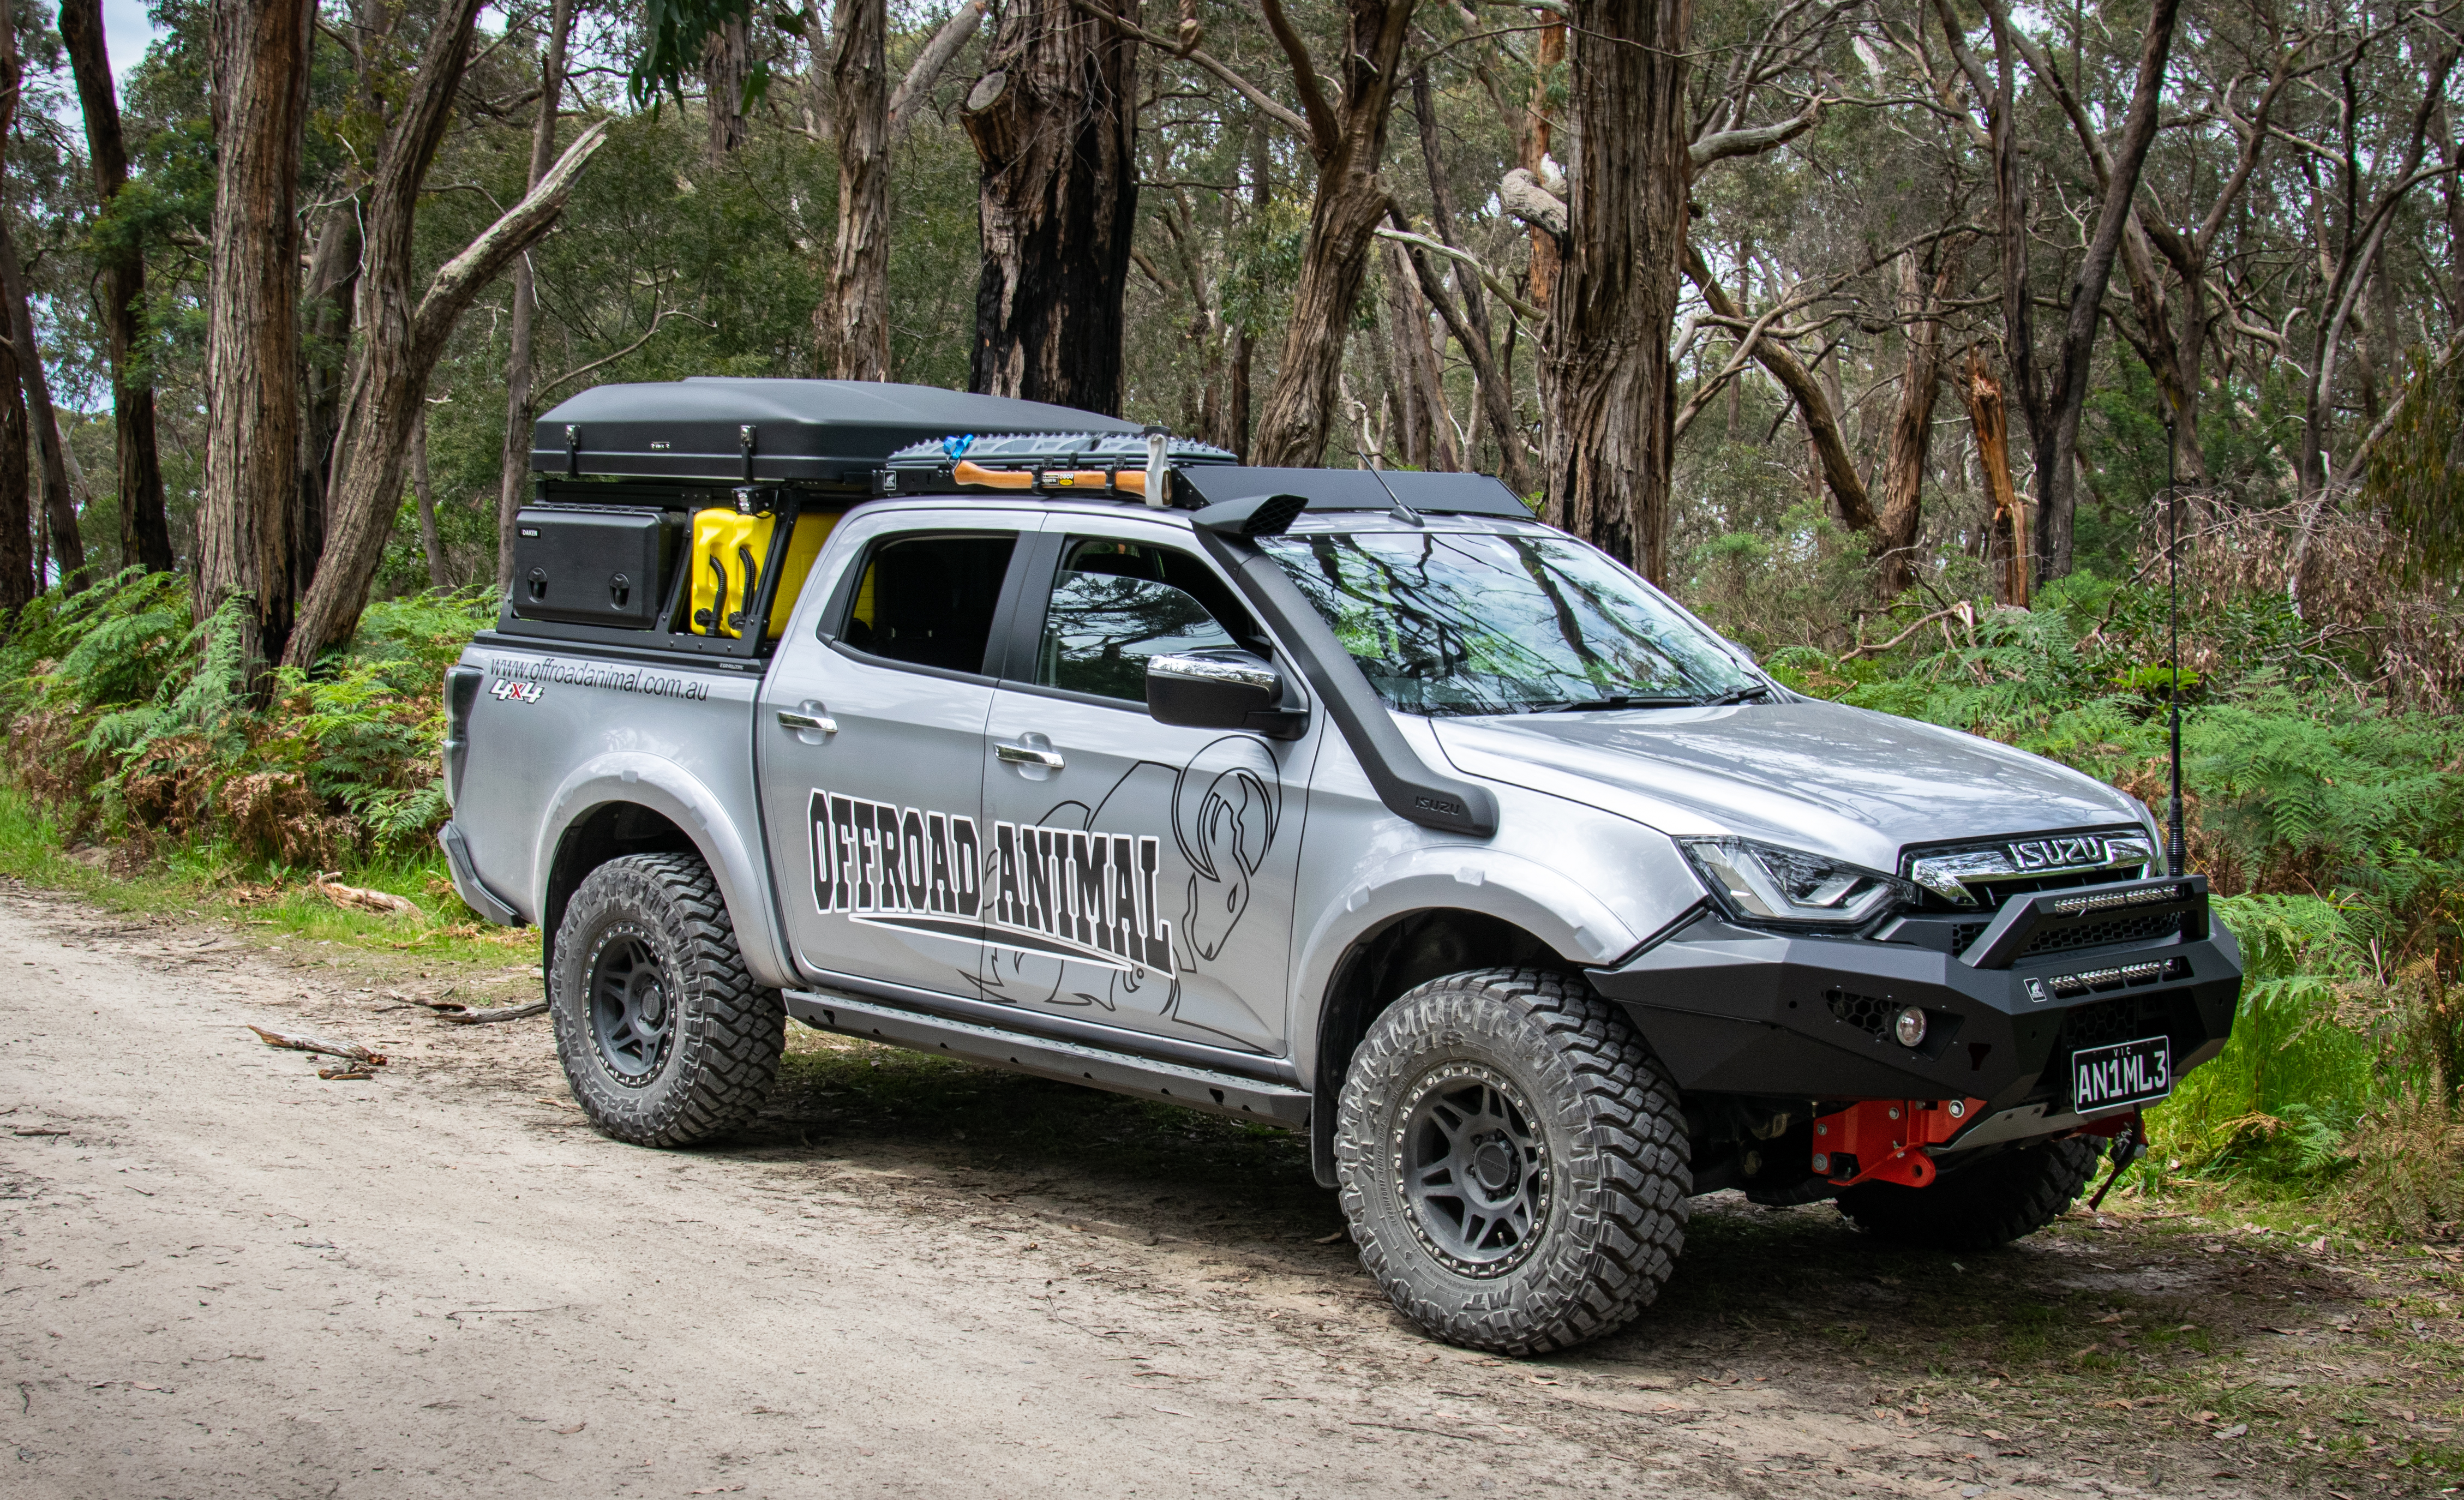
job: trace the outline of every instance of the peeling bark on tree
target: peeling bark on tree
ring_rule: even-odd
[[[1882,597],[1892,600],[1911,585],[1914,554],[1921,528],[1922,491],[1939,386],[1941,325],[1938,312],[1950,291],[1960,264],[1960,246],[1946,250],[1928,289],[1916,251],[1905,252],[1899,257],[1900,311],[1906,341],[1901,386],[1881,474],[1881,504],[1876,540]]]
[[[974,391],[1051,402],[1117,415],[1122,398],[1123,301],[1135,229],[1135,40],[1064,0],[1017,0],[1004,16],[960,118],[982,163],[979,217],[983,246],[970,386]]]
[[[873,381],[889,379],[888,284],[890,113],[886,53],[886,0],[838,0],[833,9],[831,66],[834,135],[839,158],[836,242],[829,282],[816,319],[817,368],[830,378]]]
[[[2033,573],[2028,555],[2029,529],[2024,507],[2015,491],[2009,457],[2007,405],[2002,386],[1989,371],[1981,347],[1970,346],[1964,371],[1955,381],[1969,418],[1989,496],[1994,505],[1989,524],[1987,558],[1997,604],[2027,607]]]
[[[144,269],[143,247],[123,226],[113,236],[98,238],[98,299],[106,333],[113,389],[118,496],[123,565],[141,565],[148,571],[168,571],[173,565],[156,434],[155,401],[150,376],[143,371]],[[57,23],[70,58],[80,101],[97,200],[106,214],[128,180],[128,161],[102,27],[99,0],[61,0]]]
[[[516,259],[512,272],[507,389],[507,419],[502,449],[497,518],[498,540],[495,588],[500,596],[511,589],[516,518],[526,495],[533,428],[536,420],[534,349],[537,299],[534,269],[526,253]],[[556,130],[564,82],[566,48],[571,28],[573,0],[553,0],[540,64],[541,95],[532,141],[526,190],[536,188],[554,162]]]
[[[236,593],[252,596],[241,617],[240,647],[253,691],[264,667],[281,654],[293,629],[293,513],[298,502],[297,326],[298,240],[295,204],[305,116],[314,6],[307,0],[216,0],[211,12],[209,53],[216,143],[216,193],[207,313],[208,428],[204,491],[198,514],[196,616],[202,622]]]
[[[1690,126],[1685,100],[1692,0],[1575,0],[1571,6],[1569,239],[1550,311],[1543,359],[1548,520],[1616,556],[1655,583],[1664,583],[1676,394],[1668,343],[1686,243]]]

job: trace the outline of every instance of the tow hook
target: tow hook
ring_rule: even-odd
[[[1813,1171],[1841,1189],[1875,1180],[1915,1188],[1929,1185],[1938,1174],[1926,1148],[1947,1142],[1978,1117],[1987,1101],[1975,1097],[1944,1101],[1867,1100],[1815,1119]]]

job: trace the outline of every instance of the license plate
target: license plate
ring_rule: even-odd
[[[2141,1105],[2168,1096],[2173,1083],[2169,1037],[2160,1036],[2078,1050],[2071,1055],[2074,1111],[2083,1115]]]

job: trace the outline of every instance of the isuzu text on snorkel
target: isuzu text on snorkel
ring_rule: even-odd
[[[1912,1245],[1974,1250],[2035,1231],[2140,1144],[2140,1114],[2225,1044],[2242,976],[2203,878],[2169,869],[2148,809],[2109,786],[1998,743],[1794,695],[1651,585],[1478,475],[1243,468],[1222,452],[1077,410],[888,384],[693,379],[588,390],[540,419],[505,610],[448,674],[447,849],[462,897],[495,921],[539,925],[556,1041],[576,1098],[598,1129],[644,1146],[686,1146],[747,1122],[776,1075],[786,1021],[1303,1131],[1370,1269],[1399,1310],[1438,1338],[1508,1354],[1544,1353],[1611,1331],[1654,1298],[1682,1249],[1690,1196],[1730,1188],[1771,1205],[1830,1200],[1865,1230]]]

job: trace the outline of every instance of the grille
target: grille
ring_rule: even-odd
[[[2182,915],[2177,912],[2126,915],[2069,927],[2040,931],[2029,941],[2023,956],[2114,944],[2149,941],[2180,933]]]
[[[1836,1019],[1879,1038],[1882,1036],[1900,1007],[1888,1000],[1833,988],[1826,993],[1826,1004]]]
[[[1929,889],[1920,888],[1913,911],[1935,914],[1963,914],[1997,910],[2013,897],[2143,877],[2156,872],[2153,863],[2144,866],[2104,866],[2035,872],[2017,871],[2005,874],[1969,875],[1969,886],[1978,902],[1974,905],[1962,904]],[[1906,876],[1918,858],[2008,849],[2012,845],[2036,839],[2071,837],[2066,834],[2022,834],[2006,838],[1912,848],[1903,852],[1901,873]],[[2101,838],[2145,836],[2140,828],[2123,827],[2086,830],[2084,835]]]

